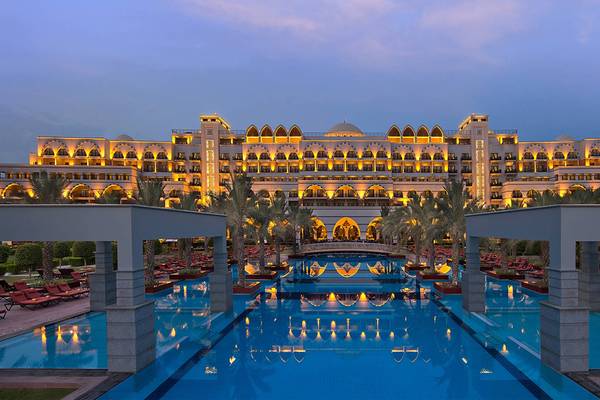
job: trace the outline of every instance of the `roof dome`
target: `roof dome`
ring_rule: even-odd
[[[115,139],[115,140],[122,141],[131,141],[135,140],[130,136],[125,134],[119,134]]]
[[[327,131],[326,136],[363,136],[363,132],[359,128],[353,124],[343,121],[345,122],[338,123],[333,126]]]

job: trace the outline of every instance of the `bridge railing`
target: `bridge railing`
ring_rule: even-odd
[[[302,244],[299,250],[303,253],[310,253],[334,251],[360,251],[381,253],[388,254],[403,252],[398,246],[381,243],[372,242],[350,241],[333,241],[329,242],[323,242]]]

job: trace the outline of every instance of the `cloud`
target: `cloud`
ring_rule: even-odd
[[[401,65],[408,59],[432,61],[442,55],[483,60],[486,47],[524,29],[526,13],[518,0],[460,0],[456,1],[382,0],[207,0],[179,0],[179,4],[187,12],[206,21],[221,23],[232,29],[252,32],[268,43],[269,36],[288,45],[290,40],[303,51],[315,50],[350,59],[354,62],[375,67],[383,65],[394,67]]]

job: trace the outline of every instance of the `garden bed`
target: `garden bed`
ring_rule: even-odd
[[[445,294],[460,294],[462,293],[461,286],[457,284],[458,285],[455,285],[450,282],[434,282],[434,288],[439,292]]]
[[[254,274],[246,274],[246,278],[248,279],[257,280],[273,280],[277,276],[277,272],[275,271],[265,271],[263,272],[258,272]]]
[[[250,283],[246,283],[246,285],[245,286],[241,286],[237,284],[233,285],[233,292],[234,294],[245,295],[250,295],[254,294],[258,292],[261,286],[260,282],[252,282]]]
[[[527,281],[523,280],[525,281],[521,281],[521,287],[531,290],[538,293],[544,294],[548,293],[548,284],[543,282],[537,281]]]
[[[430,272],[422,270],[417,273],[417,279],[420,280],[447,280],[448,278],[448,274],[444,274],[435,272]]]
[[[272,266],[267,266],[267,269],[271,271],[282,271],[284,272],[289,270],[289,265],[278,265],[280,266],[274,265],[270,265]]]
[[[412,264],[407,264],[404,266],[405,270],[406,271],[420,271],[424,270],[428,268],[426,265],[420,264],[414,264],[410,263]]]
[[[511,270],[492,270],[486,272],[488,276],[498,279],[505,280],[517,280],[524,279],[524,275]]]
[[[207,271],[198,271],[200,272],[188,273],[183,273],[179,272],[175,273],[169,275],[169,278],[173,280],[189,280],[198,279],[206,276],[210,273]]]
[[[172,287],[174,282],[170,281],[165,281],[163,282],[159,282],[157,283],[153,286],[146,286],[145,288],[145,292],[148,293],[156,293],[161,291]]]

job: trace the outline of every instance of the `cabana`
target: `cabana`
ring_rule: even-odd
[[[134,205],[0,205],[0,241],[96,241],[96,272],[90,275],[90,304],[92,311],[105,310],[107,315],[108,369],[115,372],[137,372],[155,359],[155,344],[153,302],[145,299],[143,241],[161,238],[189,238],[201,236],[214,238],[214,271],[210,276],[210,289],[211,311],[216,312],[226,312],[232,309],[232,281],[227,266],[226,231],[226,217],[222,215]],[[118,265],[116,272],[113,268],[112,241],[117,241]]]
[[[600,311],[600,281],[598,247],[600,240],[600,205],[556,205],[550,206],[518,209],[468,215],[466,219],[467,231],[467,247],[466,251],[467,265],[462,281],[463,295],[463,306],[467,311],[485,313],[485,275],[480,271],[479,238],[490,237],[523,240],[548,241],[550,256],[548,271],[549,285],[548,300],[540,303],[541,357],[542,362],[561,372],[589,371],[589,311]],[[581,250],[579,269],[576,268],[576,246],[579,241]]]

